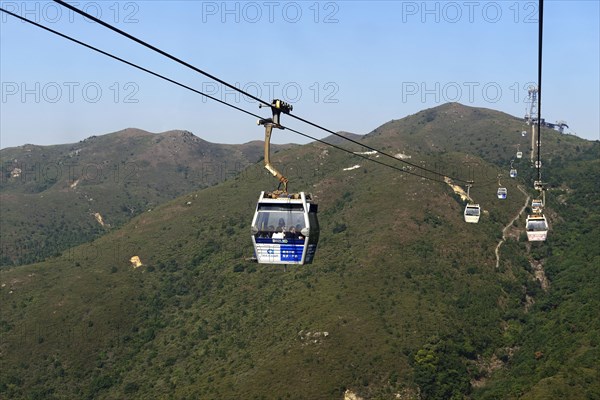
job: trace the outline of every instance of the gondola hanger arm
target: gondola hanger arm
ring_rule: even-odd
[[[277,190],[278,194],[287,194],[287,185],[289,180],[272,165],[270,161],[270,143],[273,127],[280,129],[285,129],[280,123],[280,116],[282,112],[288,114],[292,111],[293,106],[281,100],[275,99],[270,106],[273,115],[272,118],[258,120],[258,125],[265,125],[265,133],[264,156],[265,167],[272,175],[278,179],[280,189],[283,184],[283,190]],[[261,103],[259,107],[264,107]]]

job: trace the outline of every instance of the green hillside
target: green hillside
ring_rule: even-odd
[[[556,159],[548,165],[548,177],[554,188],[550,193],[549,200],[554,221],[551,238],[545,245],[533,247],[530,252],[530,257],[542,262],[550,285],[545,291],[533,285],[528,285],[528,290],[536,300],[528,313],[519,317],[517,325],[519,330],[515,343],[519,347],[514,359],[505,370],[499,371],[490,384],[481,394],[482,399],[512,398],[535,399],[600,399],[600,383],[597,364],[600,360],[600,319],[598,313],[600,306],[600,217],[600,145],[596,141],[593,146],[581,154],[577,161]]]
[[[600,386],[593,369],[598,360],[598,250],[593,241],[598,238],[598,144],[571,137],[567,139],[580,148],[549,161],[546,174],[553,187],[549,195],[551,228],[548,243],[527,244],[522,235],[503,244],[499,269],[493,254],[504,229],[526,201],[516,184],[532,185],[520,179],[503,181],[509,192],[508,200],[496,199],[496,176],[503,170],[486,159],[480,149],[467,154],[454,150],[418,153],[405,128],[384,135],[370,135],[362,140],[395,153],[412,153],[411,162],[461,174],[473,162],[480,182],[470,192],[485,210],[479,224],[465,224],[462,217],[463,204],[448,185],[410,176],[314,143],[277,153],[273,162],[285,166],[292,190],[312,191],[319,204],[320,240],[314,265],[286,268],[246,262],[252,254],[249,227],[258,193],[276,185],[259,164],[222,183],[196,191],[137,215],[120,228],[41,263],[0,270],[1,338],[0,396],[8,398],[57,399],[68,398],[279,399],[342,399],[347,390],[366,399],[552,398],[558,393],[577,398],[597,398]],[[514,132],[488,130],[482,143],[492,146]],[[532,265],[540,261],[550,284],[544,290]],[[433,126],[448,126],[447,115],[436,111]],[[137,255],[144,265],[134,269],[129,258]],[[514,123],[514,117],[500,118],[502,126]],[[430,134],[446,138],[445,128]],[[524,215],[514,225],[522,232]]]
[[[260,159],[263,153],[263,142],[250,142],[243,145],[228,145],[209,143],[185,131],[172,131],[156,134],[134,129],[128,129],[114,133],[91,137],[78,143],[52,146],[28,145],[0,150],[2,173],[0,181],[0,209],[2,217],[0,265],[22,264],[40,261],[75,245],[87,242],[122,224],[138,214],[191,191],[210,186],[236,175],[246,167]],[[276,150],[290,146],[275,146]]]

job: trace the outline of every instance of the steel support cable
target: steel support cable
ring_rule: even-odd
[[[251,112],[209,95],[191,87],[148,69],[137,64],[126,60],[67,35],[33,21],[0,7],[0,11],[54,34],[89,49],[152,75],[203,96],[212,100],[259,119],[263,118],[259,115]],[[282,126],[282,128],[312,140],[334,148],[375,163],[408,174],[418,177],[441,183],[445,183],[445,181],[428,177],[367,157],[364,155],[356,153],[344,148],[314,137],[294,129],[288,127]]]
[[[383,151],[377,149],[365,144],[339,134],[333,131],[314,123],[293,114],[288,114],[293,118],[310,125],[348,141],[366,148],[372,151],[375,151],[383,155],[406,164],[415,168],[440,176],[448,177],[454,181],[460,182],[467,183],[467,180],[465,180],[447,175],[418,165],[401,159]]]
[[[256,101],[270,107],[270,103],[263,100],[231,84],[176,57],[167,52],[156,47],[124,31],[61,0],[53,0],[57,3],[121,35],[170,59],[218,82]],[[376,151],[385,156],[413,167],[436,175],[450,178],[454,181],[466,183],[467,181],[456,177],[448,176],[444,174],[398,158],[388,153],[376,149],[367,145],[346,137],[324,127],[298,116],[291,114],[286,114],[291,117],[317,128],[372,151]]]
[[[447,183],[443,180],[435,179],[418,174],[411,171],[406,170],[402,168],[387,164],[383,162],[367,157],[362,154],[358,154],[349,150],[333,144],[324,141],[319,139],[311,138],[316,141],[332,147],[350,154],[367,160],[393,169],[398,171],[429,180],[440,183]],[[296,130],[283,126],[281,127],[295,133],[308,137],[311,137]]]
[[[537,134],[537,181],[541,183],[541,158],[540,154],[541,146],[541,121],[542,111],[541,107],[542,89],[542,51],[543,47],[542,43],[543,37],[543,0],[539,0],[539,13],[538,36],[538,115],[537,126],[538,130]]]
[[[174,61],[210,78],[251,98],[265,105],[269,106],[271,104],[259,98],[243,91],[236,87],[214,76],[209,73],[198,68],[142,40],[95,17],[77,8],[72,5],[60,0],[53,0],[62,6],[79,14],[95,22],[148,48]]]
[[[233,108],[244,113],[260,118],[261,117],[248,111],[214,97],[181,83],[131,62],[88,44],[79,40],[57,31],[33,21],[7,10],[0,8],[0,11],[7,13],[7,14],[45,30],[63,38],[116,60],[143,71],[152,75],[201,95],[215,101]]]

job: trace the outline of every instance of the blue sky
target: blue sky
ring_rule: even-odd
[[[268,101],[276,96],[294,104],[294,113],[334,130],[366,134],[385,122],[454,100],[466,105],[496,109],[517,116],[524,116],[528,85],[537,80],[537,1],[442,1],[395,1],[379,2],[345,1],[319,2],[266,1],[246,2],[199,1],[79,1],[72,4],[210,73]],[[0,21],[0,79],[2,86],[0,105],[0,144],[2,148],[26,144],[53,144],[77,142],[87,137],[134,127],[156,132],[182,128],[212,142],[237,143],[263,139],[263,131],[253,118],[211,101],[3,14]],[[544,55],[542,114],[549,121],[565,120],[576,135],[593,140],[600,139],[600,62],[599,1],[546,1],[544,11]],[[254,102],[231,92],[208,79],[50,2],[0,1],[2,7],[261,115],[269,115]],[[321,139],[327,134],[285,117],[283,123]],[[276,133],[275,142],[307,142],[301,137],[286,131]]]

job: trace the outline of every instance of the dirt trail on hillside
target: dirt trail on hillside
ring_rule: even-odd
[[[495,250],[496,262],[496,268],[499,268],[500,260],[500,255],[499,251],[501,246],[506,240],[506,234],[508,230],[512,225],[520,216],[524,212],[530,201],[530,197],[528,193],[519,185],[517,187],[526,197],[525,204],[515,216],[503,229],[502,234],[502,238],[499,242]]]

